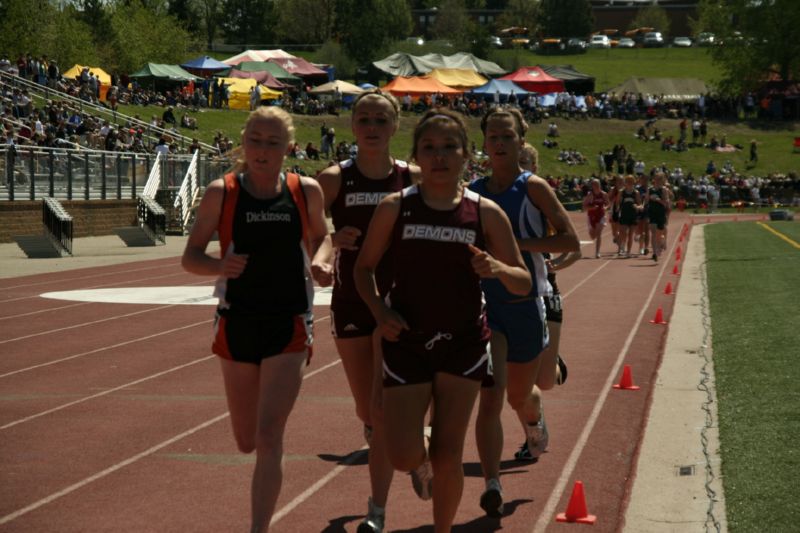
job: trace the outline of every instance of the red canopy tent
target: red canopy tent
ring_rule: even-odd
[[[279,81],[269,72],[265,71],[251,72],[247,72],[232,68],[227,76],[232,78],[249,79],[256,79],[259,83],[276,90],[284,90],[287,86]]]
[[[545,94],[564,91],[564,81],[553,77],[536,65],[531,67],[523,67],[508,75],[498,78],[502,80],[510,80],[526,90],[532,92],[541,94]]]
[[[270,58],[267,61],[278,65],[291,74],[300,77],[309,85],[315,85],[329,81],[327,72],[316,67],[306,60],[302,58]]]
[[[408,77],[398,76],[393,80],[382,88],[397,97],[401,97],[407,94],[413,97],[418,97],[427,94],[439,93],[446,94],[462,94],[464,91],[447,86],[431,76],[424,76]]]

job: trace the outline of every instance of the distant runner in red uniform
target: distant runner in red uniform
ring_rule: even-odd
[[[583,202],[583,206],[587,213],[588,217],[589,230],[590,238],[595,241],[595,257],[599,258],[602,239],[602,232],[607,222],[606,217],[606,210],[609,206],[609,201],[608,194],[601,189],[600,182],[597,178],[591,180],[591,189],[587,194]]]

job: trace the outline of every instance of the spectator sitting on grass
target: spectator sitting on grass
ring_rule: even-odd
[[[184,113],[181,117],[181,126],[185,128],[192,129],[192,130],[197,129],[197,122],[195,118],[191,117]]]

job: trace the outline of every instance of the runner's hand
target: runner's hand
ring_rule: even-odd
[[[311,273],[314,280],[322,287],[329,287],[333,282],[333,266],[326,262],[316,262],[311,264]]]
[[[334,233],[332,240],[333,246],[336,247],[348,250],[357,250],[358,248],[355,243],[362,233],[358,228],[347,226]]]
[[[378,327],[383,338],[391,342],[395,342],[399,340],[399,336],[402,331],[410,329],[407,323],[402,316],[395,311],[385,306],[378,320]]]
[[[227,278],[232,279],[238,278],[244,270],[249,256],[246,254],[237,254],[233,253],[231,254],[227,254],[222,260],[222,275]]]
[[[473,253],[473,257],[471,259],[471,264],[475,272],[482,278],[496,278],[502,269],[502,264],[485,251],[481,250],[473,245],[468,243],[469,250]]]

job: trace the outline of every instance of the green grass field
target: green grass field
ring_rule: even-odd
[[[800,352],[800,336],[797,332],[797,282],[800,269],[800,250],[757,224],[741,223],[711,224],[706,230],[706,247],[714,358],[717,390],[723,476],[729,531],[796,531],[800,518],[800,510],[796,498],[800,460],[797,443],[800,438],[800,373],[797,357]],[[800,244],[800,224],[793,222],[769,222],[768,226]]]
[[[729,159],[738,171],[762,176],[773,172],[786,173],[800,169],[800,154],[792,152],[792,140],[796,133],[794,124],[771,125],[771,129],[744,122],[710,122],[709,134],[726,135],[729,143],[743,145],[745,150],[727,154],[716,154],[707,149],[697,148],[681,153],[661,151],[659,143],[639,141],[634,135],[641,122],[599,119],[585,121],[557,120],[561,134],[559,141],[561,147],[579,149],[588,160],[586,165],[570,166],[557,160],[558,150],[542,147],[548,123],[532,124],[526,139],[540,150],[540,173],[544,175],[565,176],[569,175],[586,176],[597,170],[597,155],[600,150],[608,150],[616,144],[622,144],[637,157],[642,157],[648,166],[666,163],[670,168],[681,166],[686,173],[702,174],[710,158],[720,167]],[[194,114],[200,127],[196,132],[181,130],[186,135],[195,135],[202,141],[211,142],[216,131],[221,131],[237,142],[248,112],[228,110],[204,110]],[[338,116],[295,116],[296,136],[302,147],[311,140],[318,148],[320,140],[319,129],[323,121],[337,130],[337,140],[353,141],[349,113]],[[407,158],[411,150],[411,136],[417,117],[411,113],[402,117],[399,130],[392,142],[392,153],[401,158]],[[162,109],[151,107],[120,106],[121,113],[138,114],[147,121],[151,114],[161,115]],[[753,169],[747,169],[748,152],[747,148],[751,139],[758,139],[760,163]],[[480,150],[482,139],[478,119],[468,119],[470,138]],[[659,120],[659,127],[666,133],[678,136],[678,120]],[[307,171],[313,173],[324,167],[325,163],[304,161],[299,164]]]

